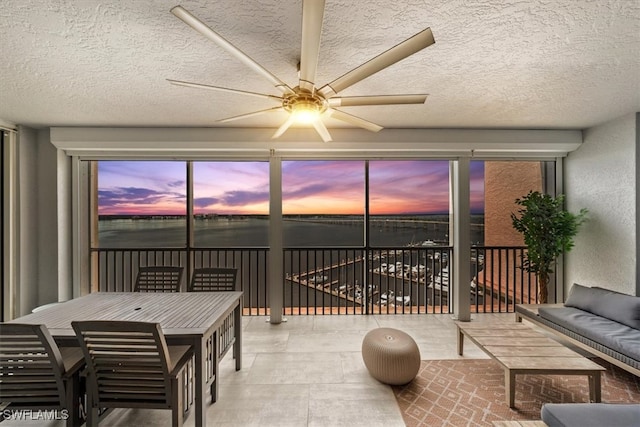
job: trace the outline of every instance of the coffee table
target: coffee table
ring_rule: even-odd
[[[457,347],[459,356],[463,354],[463,345],[465,336],[503,367],[505,371],[505,386],[506,400],[510,408],[515,407],[515,379],[517,374],[578,375],[586,375],[589,379],[589,388],[590,400],[594,402],[601,402],[601,373],[605,368],[526,325],[519,323],[493,322],[478,323],[472,322],[456,322],[458,332]]]

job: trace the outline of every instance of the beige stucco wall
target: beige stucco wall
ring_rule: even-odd
[[[19,263],[17,299],[16,315],[26,314],[34,307],[38,305],[39,291],[38,280],[39,276],[38,249],[39,244],[38,237],[39,228],[38,219],[38,187],[37,174],[38,168],[37,131],[27,127],[18,127],[18,171],[19,177],[18,188],[19,198],[18,202],[19,208]]]
[[[22,126],[18,129],[19,169],[19,238],[20,244],[19,255],[18,302],[16,315],[28,314],[33,308],[59,299],[57,209],[56,162],[56,149],[50,142],[48,129],[38,130]]]
[[[58,301],[58,262],[57,191],[56,178],[57,174],[56,149],[50,142],[49,129],[38,130],[37,154],[38,158],[37,180],[38,206],[38,254],[37,258],[39,275],[38,279],[39,285],[39,291],[37,305],[45,304]]]

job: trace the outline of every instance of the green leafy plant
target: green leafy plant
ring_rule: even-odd
[[[570,250],[574,245],[573,239],[577,233],[579,227],[587,218],[587,209],[582,208],[578,214],[574,214],[564,209],[564,194],[556,197],[531,191],[526,196],[516,199],[515,203],[521,207],[516,214],[512,213],[511,217],[514,229],[523,235],[527,251],[523,256],[522,266],[524,270],[535,274],[538,280],[538,303],[546,303],[547,299],[549,278],[557,259],[561,254]]]

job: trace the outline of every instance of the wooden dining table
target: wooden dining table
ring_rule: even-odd
[[[195,386],[194,401],[196,426],[206,426],[206,387],[210,385],[212,402],[216,402],[219,385],[218,377],[220,360],[232,347],[236,371],[241,370],[242,360],[241,340],[242,328],[241,318],[242,312],[242,292],[195,292],[163,293],[105,292],[97,292],[48,307],[42,310],[11,320],[16,323],[45,324],[60,347],[80,345],[71,326],[71,321],[94,320],[114,320],[139,321],[159,323],[165,336],[168,345],[193,345],[195,356],[193,381]]]

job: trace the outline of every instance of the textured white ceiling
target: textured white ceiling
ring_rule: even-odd
[[[587,128],[628,113],[640,111],[640,0],[448,0],[366,0],[327,0],[316,85],[323,85],[428,26],[432,29],[437,43],[345,90],[341,95],[430,93],[425,105],[343,108],[348,112],[390,128]],[[280,95],[271,84],[168,12],[178,0],[3,0],[0,9],[0,122],[33,126],[224,126],[216,120],[274,106],[269,100],[169,85],[167,78]],[[301,27],[301,0],[184,0],[181,5],[291,86],[296,86]],[[280,112],[225,124],[234,127],[278,127],[285,118]],[[342,127],[344,123],[327,119],[328,128]]]

